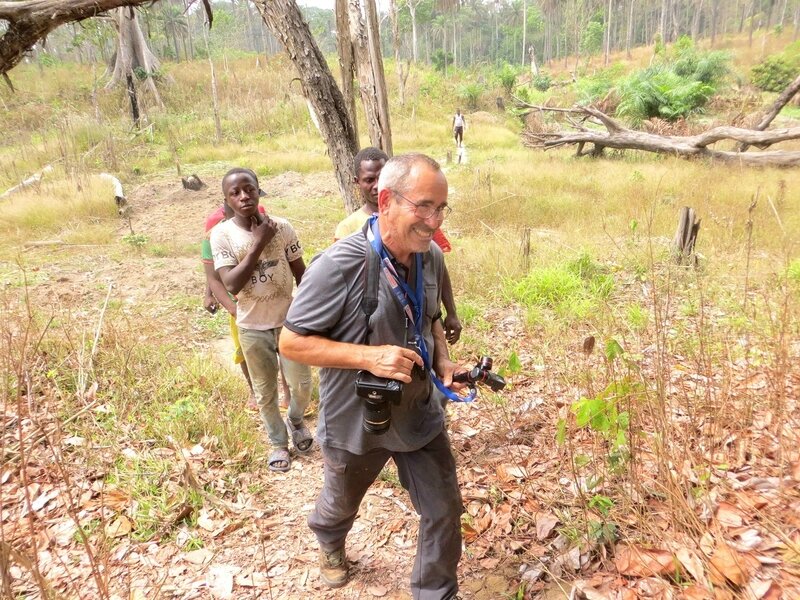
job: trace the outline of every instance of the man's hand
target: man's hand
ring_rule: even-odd
[[[364,347],[368,350],[365,356],[367,363],[366,369],[377,376],[397,380],[409,384],[412,380],[411,374],[415,364],[424,369],[424,364],[420,355],[412,349],[389,345],[382,346],[372,346]]]
[[[455,314],[447,314],[444,320],[444,330],[446,339],[449,344],[455,344],[460,338],[462,327],[461,322]]]
[[[204,297],[203,306],[210,314],[215,314],[219,306],[214,296],[210,293],[206,293]]]
[[[277,224],[271,218],[258,214],[251,218],[251,231],[254,237],[254,244],[262,249],[271,242],[275,235],[277,230]]]
[[[461,373],[469,371],[469,369],[463,366],[453,362],[448,359],[444,359],[439,361],[435,368],[437,375],[444,385],[455,392],[458,392],[468,387],[465,383],[457,383],[453,382],[453,376],[457,373]]]

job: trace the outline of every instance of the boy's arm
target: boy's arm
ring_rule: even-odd
[[[214,298],[232,315],[236,316],[236,304],[230,297],[218,274],[214,269],[212,263],[204,262],[204,267],[207,283],[207,290],[212,296],[212,301]],[[205,306],[206,310],[210,307]]]
[[[300,286],[301,280],[306,268],[302,257],[301,257],[288,263],[291,270],[297,286]]]
[[[447,341],[451,344],[456,343],[460,338],[462,329],[462,325],[458,317],[450,278],[448,270],[445,264],[443,271],[442,282],[442,302],[446,312],[446,316],[444,320],[444,333]]]

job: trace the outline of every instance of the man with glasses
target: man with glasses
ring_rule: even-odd
[[[450,444],[444,426],[443,396],[451,397],[464,386],[452,382],[454,373],[467,370],[450,361],[440,316],[441,287],[444,267],[441,249],[431,242],[435,231],[449,213],[447,181],[437,162],[423,154],[394,156],[385,165],[379,178],[378,213],[365,224],[362,235],[352,235],[336,243],[315,259],[306,272],[286,319],[279,350],[288,359],[320,367],[320,409],[317,439],[324,455],[324,484],[308,522],[319,542],[321,581],[332,588],[346,584],[348,575],[344,544],[365,493],[390,458],[397,464],[399,478],[420,518],[417,552],[411,576],[411,591],[415,600],[454,599],[458,590],[456,571],[461,552],[460,517],[462,506]],[[400,403],[391,405],[388,430],[381,434],[367,432],[364,426],[365,400],[356,395],[355,380],[365,374],[402,383]],[[377,294],[367,292],[366,271],[375,267]],[[362,300],[377,295],[377,307],[368,318]],[[382,260],[371,262],[367,253],[374,253]]]
[[[336,228],[334,235],[334,242],[351,235],[360,232],[365,222],[370,216],[378,211],[378,184],[380,173],[389,158],[384,152],[375,147],[367,147],[358,152],[354,159],[354,183],[359,187],[364,203],[362,209],[354,212],[339,223]],[[455,344],[460,338],[462,325],[458,316],[448,269],[445,264],[443,277],[442,302],[446,311],[443,322],[446,340],[451,344]],[[449,241],[439,227],[433,234],[433,241],[446,253],[450,252],[452,248]]]

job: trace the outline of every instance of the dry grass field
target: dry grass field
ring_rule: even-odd
[[[465,161],[451,164],[450,114],[467,73],[446,81],[433,72],[414,70],[403,107],[392,97],[395,150],[427,152],[445,164],[453,213],[443,226],[454,247],[447,259],[465,332],[450,353],[467,364],[488,353],[510,384],[500,395],[484,390],[478,403],[451,406],[449,425],[464,495],[462,593],[466,598],[800,598],[800,422],[800,172],[796,169],[757,169],[628,152],[576,159],[572,150],[536,151],[520,145],[521,119],[493,108],[500,89],[489,84],[476,109],[467,112]],[[255,415],[246,409],[247,388],[230,364],[227,318],[202,311],[204,280],[198,252],[205,218],[221,202],[220,178],[230,166],[251,166],[260,176],[267,212],[291,219],[305,247],[306,261],[327,246],[344,211],[326,154],[285,58],[264,65],[243,57],[218,63],[223,140],[215,141],[206,62],[167,66],[163,83],[164,110],[144,102],[148,125],[136,131],[129,124],[122,90],[103,90],[101,72],[88,66],[18,67],[13,73],[17,94],[1,89],[4,139],[0,144],[0,193],[51,164],[41,183],[0,200],[0,354],[3,403],[0,573],[7,598],[262,598],[406,598],[417,522],[395,472],[388,468],[368,495],[347,546],[355,577],[341,592],[324,591],[317,580],[316,546],[304,522],[321,484],[321,454],[298,458],[285,476],[266,471],[264,436]],[[692,206],[701,220],[695,267],[675,264],[670,247],[682,206]],[[770,33],[764,38],[723,40],[738,74],[790,40]],[[102,171],[121,179],[129,205],[121,217]],[[209,185],[198,193],[182,189],[179,175],[196,174]],[[647,64],[653,49],[639,49],[625,69]],[[789,107],[777,125],[797,124],[796,109]],[[732,116],[723,112],[699,117],[699,125]]]

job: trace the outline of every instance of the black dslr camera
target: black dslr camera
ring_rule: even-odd
[[[378,435],[386,433],[390,426],[392,404],[398,405],[402,399],[403,383],[395,380],[376,376],[366,370],[359,370],[356,377],[355,386],[357,396],[364,399],[365,405],[363,428],[367,433]]]
[[[504,388],[506,384],[505,379],[501,376],[495,373],[491,372],[493,361],[491,357],[482,356],[474,368],[467,372],[454,375],[453,382],[465,383],[474,388],[476,383],[480,383],[486,385],[494,392],[498,392]]]

